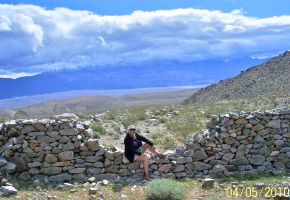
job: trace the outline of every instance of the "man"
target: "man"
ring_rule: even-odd
[[[147,149],[148,149],[153,153],[155,153],[159,158],[163,158],[167,157],[163,154],[157,152],[152,141],[149,140],[143,136],[136,133],[136,128],[133,124],[128,127],[128,132],[125,137],[124,139],[125,149],[125,155],[130,162],[139,161],[143,162],[144,170],[144,179],[146,180],[150,180],[149,171],[149,158],[144,154]]]

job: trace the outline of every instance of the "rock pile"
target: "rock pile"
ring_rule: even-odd
[[[258,172],[267,171],[275,173],[278,172],[289,172],[290,168],[290,109],[279,109],[270,111],[230,113],[224,115],[214,116],[205,129],[202,134],[194,134],[192,141],[187,144],[187,150],[192,151],[193,157],[194,173],[201,175],[208,174],[212,176],[224,175],[231,176],[238,172],[244,174],[255,174]]]
[[[26,120],[21,119],[8,121],[1,125],[1,136],[0,141],[2,145],[1,150],[2,157],[0,160],[3,164],[2,168],[5,172],[22,180],[27,180],[45,182],[60,182],[71,181],[84,182],[93,177],[97,180],[113,180],[119,177],[129,176],[133,178],[143,178],[143,165],[139,162],[130,163],[125,157],[123,151],[116,148],[107,148],[99,144],[99,140],[92,137],[93,132],[88,121],[81,122],[74,114],[64,114],[51,119],[46,119],[38,120],[34,119]],[[188,155],[179,155],[171,152],[166,159],[157,159],[152,157],[150,165],[150,170],[153,178],[158,177],[165,177],[178,178],[187,177],[193,175],[191,169],[192,156]]]
[[[34,183],[61,182],[73,181],[78,182],[84,182],[92,180],[113,180],[119,177],[143,178],[143,165],[139,162],[130,163],[125,157],[123,151],[116,148],[106,148],[100,144],[98,139],[93,138],[93,132],[88,121],[81,121],[74,114],[63,114],[50,119],[11,120],[0,125],[0,141],[1,145],[0,152],[3,156],[0,160],[0,167],[5,173],[23,180],[30,181]],[[186,148],[179,148],[174,151],[168,152],[165,159],[150,158],[150,170],[151,178],[177,178],[226,175],[224,176],[233,176],[237,173],[254,174],[260,171],[269,171],[274,172],[290,170],[290,109],[286,110],[279,110],[249,113],[245,112],[222,115],[213,117],[203,132],[198,134],[194,134],[193,139],[186,144]]]

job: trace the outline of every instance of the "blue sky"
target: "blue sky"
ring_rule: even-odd
[[[235,9],[242,9],[246,12],[248,16],[263,17],[277,16],[282,15],[286,15],[290,14],[290,0],[24,0],[1,0],[0,3],[17,4],[30,4],[39,5],[46,8],[51,9],[58,7],[64,7],[76,10],[89,10],[97,14],[106,15],[119,15],[128,14],[136,10],[152,11],[162,9],[167,9],[186,8],[191,7],[199,9],[220,10],[225,12],[229,12]]]
[[[65,68],[76,68],[90,66],[120,65],[160,60],[165,60],[183,62],[191,62],[203,60],[225,60],[249,57],[264,57],[276,55],[290,49],[290,0],[192,0],[105,0],[44,0],[16,1],[0,0],[0,77],[8,77],[13,78],[21,76],[31,75],[47,71]]]

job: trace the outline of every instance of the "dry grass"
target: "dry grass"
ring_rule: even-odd
[[[266,198],[262,195],[259,197],[245,197],[245,194],[237,196],[239,197],[228,196],[226,191],[231,185],[231,180],[225,180],[224,185],[221,185],[217,182],[215,182],[215,187],[211,189],[206,190],[201,188],[201,181],[196,180],[192,179],[186,180],[179,180],[186,185],[186,195],[185,200],[201,199],[210,200],[231,200],[229,199],[241,200],[248,199],[246,200],[255,199],[272,199],[270,198]],[[74,189],[67,191],[62,191],[55,188],[48,189],[44,189],[36,190],[30,186],[21,187],[17,196],[8,199],[27,200],[25,199],[38,200],[56,199],[59,200],[85,200],[89,199],[89,193],[88,195],[89,187],[87,186],[79,186]],[[138,199],[141,200],[145,200],[146,198],[145,186],[137,185],[126,184],[118,187],[112,183],[106,186],[100,186],[95,196],[98,197],[101,193],[105,198],[103,199],[120,200],[134,200]],[[287,180],[286,178],[281,176],[273,177],[261,177],[253,178],[249,180],[246,179],[239,182],[239,184],[243,184],[244,187],[248,187],[253,188],[253,183],[260,182],[264,182],[266,185],[272,183],[280,183]],[[259,188],[258,191],[262,191]]]

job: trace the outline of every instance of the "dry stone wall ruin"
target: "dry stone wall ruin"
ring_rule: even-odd
[[[93,138],[93,132],[88,121],[80,121],[74,114],[63,114],[50,119],[44,119],[40,120],[32,119],[13,120],[0,124],[0,169],[4,175],[28,181],[39,180],[45,182],[58,182],[75,181],[84,182],[93,177],[97,180],[107,179],[112,180],[122,177],[143,178],[143,165],[139,162],[129,163],[125,157],[122,150],[115,148],[107,148],[101,145],[98,139]],[[255,174],[262,171],[268,171],[272,173],[290,171],[290,109],[279,110],[231,113],[212,117],[205,130],[200,133],[196,133],[184,148],[178,148],[173,151],[168,151],[166,159],[150,158],[150,174],[152,178],[176,178],[212,176],[234,176],[238,174]]]

